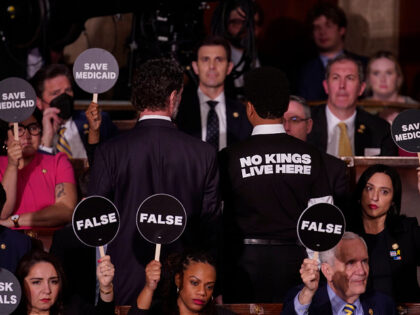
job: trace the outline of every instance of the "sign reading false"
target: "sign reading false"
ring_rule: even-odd
[[[413,109],[409,109],[402,112],[396,117],[392,124],[391,131],[393,140],[397,146],[406,151],[416,153],[420,152],[420,110]]]
[[[11,272],[4,268],[0,268],[0,314],[11,314],[18,306],[20,302],[21,298],[21,288],[19,283],[17,279]]]
[[[103,49],[97,48],[92,48],[86,50],[79,55],[75,61],[73,68],[73,75],[76,82],[81,89],[89,93],[93,93],[93,102],[97,103],[97,97],[98,93],[102,93],[107,91],[112,88],[118,79],[119,71],[118,63],[112,54]]]
[[[138,230],[144,239],[152,243],[156,244],[155,260],[159,260],[160,252],[160,245],[172,243],[180,237],[185,229],[187,221],[187,218],[185,209],[179,200],[172,196],[167,194],[155,194],[144,200],[138,209],[136,217],[136,223]]]
[[[341,239],[345,231],[345,219],[340,209],[333,205],[328,203],[319,203],[310,207],[303,211],[298,221],[297,230],[298,238],[304,246],[316,252],[323,251],[333,248]]]
[[[15,140],[19,140],[18,133],[18,123],[23,121],[30,117],[35,109],[36,103],[36,93],[30,84],[21,78],[12,77],[1,81],[0,84],[0,119],[5,121],[14,123],[14,136]]]
[[[120,225],[120,219],[118,211],[114,204],[106,198],[101,196],[91,196],[79,202],[73,213],[72,222],[74,233],[81,242],[88,246],[95,247],[99,247],[102,258],[104,255],[103,246],[111,242],[118,233]]]

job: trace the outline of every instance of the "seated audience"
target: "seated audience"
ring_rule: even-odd
[[[99,281],[100,297],[96,306],[85,304],[76,296],[66,296],[65,285],[65,276],[59,263],[54,256],[42,251],[34,251],[24,256],[19,264],[16,274],[22,289],[22,298],[17,310],[12,314],[21,315],[28,314],[73,315],[84,314],[111,315],[115,314],[114,298],[112,281],[114,276],[114,268],[108,255],[101,258],[97,267],[97,276]]]
[[[416,218],[400,215],[402,189],[400,177],[396,170],[386,165],[372,165],[362,174],[356,186],[354,200],[357,204],[354,217],[349,220],[348,228],[362,235],[367,242],[369,255],[370,275],[368,286],[394,297],[396,302],[420,302],[420,290],[417,280],[417,266],[420,266],[420,228]]]
[[[313,128],[311,132],[308,136],[308,142],[334,156],[390,156],[397,155],[398,151],[391,137],[389,124],[379,117],[372,115],[361,109],[356,107],[357,98],[363,93],[365,87],[363,71],[361,63],[347,55],[340,55],[327,63],[326,76],[323,82],[324,88],[328,96],[327,105],[317,106],[312,109],[312,118],[314,122]]]
[[[285,302],[282,314],[286,315],[291,314],[311,314],[324,315],[331,314],[335,315],[344,314],[379,314],[383,315],[392,314],[396,314],[396,308],[394,303],[391,298],[384,294],[377,292],[370,292],[366,291],[366,285],[369,273],[368,257],[367,246],[363,239],[355,233],[345,232],[341,241],[334,247],[328,251],[320,252],[321,270],[326,279],[326,283],[320,283],[320,275],[318,261],[313,259],[306,258],[302,263],[300,271],[302,280],[304,284],[292,290]]]
[[[232,314],[231,312],[215,305],[213,297],[213,292],[216,281],[216,270],[215,263],[211,257],[204,253],[192,253],[182,255],[178,254],[170,256],[163,268],[164,273],[167,277],[160,283],[162,273],[162,267],[160,261],[152,260],[146,267],[146,284],[138,296],[136,304],[131,309],[129,314],[176,314],[183,315],[214,314],[225,315]],[[160,298],[155,297],[155,292],[158,286],[161,292]]]
[[[391,52],[385,51],[379,51],[370,58],[367,68],[367,94],[371,96],[367,97],[368,100],[414,104],[418,103],[416,101],[408,96],[404,96],[399,93],[403,80],[403,76],[401,68],[395,56]],[[400,111],[399,109],[386,107],[379,114],[380,117],[386,120],[391,124]]]
[[[0,136],[6,148],[7,156],[0,156],[0,178],[6,192],[7,199],[0,215],[0,225],[13,228],[52,227],[63,225],[71,221],[72,214],[77,200],[77,196],[73,169],[67,157],[62,153],[55,155],[48,155],[38,152],[42,130],[40,122],[34,115],[19,124],[18,131],[19,141],[14,140],[13,124],[3,122],[0,126]]]

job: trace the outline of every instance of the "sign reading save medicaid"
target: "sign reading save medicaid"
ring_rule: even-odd
[[[180,201],[176,198],[170,195],[161,193],[153,195],[144,200],[138,209],[136,217],[136,223],[138,230],[143,237],[148,241],[155,244],[168,244],[173,242],[181,236],[186,226],[187,220],[186,212]]]
[[[96,94],[105,92],[112,88],[118,79],[119,71],[118,63],[112,54],[103,49],[97,48],[92,48],[86,50],[80,54],[74,62],[73,71],[73,75],[76,82],[80,88],[87,92]]]
[[[406,151],[416,153],[420,152],[420,110],[414,109],[410,109],[402,112],[396,117],[392,124],[391,130],[393,139],[396,145],[402,149]]]
[[[0,314],[11,314],[18,306],[20,302],[21,298],[21,288],[19,283],[17,279],[11,272],[4,268],[0,268]]]
[[[78,239],[87,246],[97,247],[98,246],[103,246],[111,242],[115,237],[119,231],[120,221],[118,210],[112,202],[106,198],[101,196],[90,196],[81,201],[76,207],[73,214],[72,221],[73,230]]]
[[[345,231],[345,219],[340,209],[333,205],[328,203],[319,203],[309,207],[303,211],[298,221],[297,230],[298,238],[304,246],[314,251],[324,251],[333,248],[341,239]]]
[[[0,81],[0,119],[9,122],[20,122],[30,117],[35,109],[36,103],[36,93],[30,84],[26,81],[20,78],[13,77]]]

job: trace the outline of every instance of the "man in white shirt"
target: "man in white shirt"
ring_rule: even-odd
[[[184,91],[176,120],[179,129],[213,145],[217,150],[221,150],[228,145],[248,137],[251,132],[251,126],[247,119],[244,105],[238,101],[227,96],[224,89],[226,76],[231,72],[233,65],[230,59],[230,47],[228,42],[220,37],[209,37],[202,42],[198,48],[196,61],[192,61],[192,67],[199,80],[199,87],[187,87]]]
[[[312,109],[312,118],[314,122],[312,131],[308,137],[308,141],[331,155],[338,156],[372,156],[377,155],[388,156],[397,155],[398,151],[392,140],[390,133],[390,126],[386,121],[363,110],[356,107],[357,98],[363,93],[365,86],[363,75],[363,69],[361,63],[350,56],[344,55],[340,55],[327,63],[326,77],[323,83],[324,89],[328,96],[327,104],[322,106],[317,106]]]

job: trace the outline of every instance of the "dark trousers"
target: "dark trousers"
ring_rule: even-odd
[[[288,290],[297,285],[302,283],[300,276],[299,270],[304,258],[307,257],[305,248],[295,245],[243,245],[242,249],[236,258],[230,257],[231,261],[227,262],[228,266],[225,270],[223,280],[224,291],[223,296],[224,303],[282,303]]]

